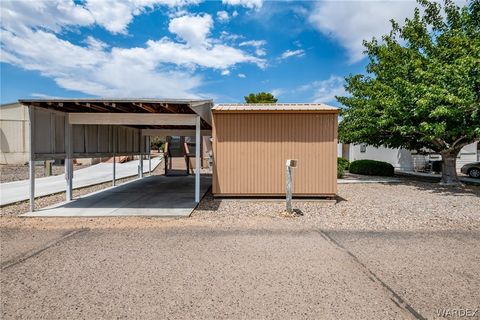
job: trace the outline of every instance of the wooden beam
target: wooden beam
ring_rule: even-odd
[[[172,113],[176,112],[176,110],[172,110],[171,106],[167,104],[162,103],[161,105],[160,103],[161,108],[162,108],[168,112],[168,113]]]
[[[196,133],[196,129],[143,129],[142,131],[142,135],[147,136],[185,136],[194,137]],[[211,136],[212,134],[212,130],[201,130],[201,136]]]
[[[89,108],[97,111],[104,112],[111,112],[111,110],[107,108],[100,106],[95,105],[90,103],[86,103],[87,108]]]
[[[148,112],[152,113],[156,113],[157,111],[152,107],[146,104],[142,103],[133,103],[133,105],[138,107]]]
[[[132,111],[128,108],[124,108],[126,107],[118,105],[116,103],[104,102],[103,104],[112,108],[126,113],[130,113]]]
[[[195,119],[196,115],[192,114],[174,114],[152,113],[69,113],[68,117],[71,124],[86,124],[109,125],[195,125]]]

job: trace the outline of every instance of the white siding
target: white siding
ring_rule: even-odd
[[[393,149],[382,147],[377,148],[372,146],[366,146],[365,152],[361,152],[361,145],[359,144],[357,145],[350,145],[350,161],[367,159],[387,162],[393,165],[396,169],[407,170],[413,170],[413,159],[412,155],[409,150],[403,149]]]
[[[415,160],[410,151],[405,149],[393,149],[381,147],[366,146],[365,152],[361,152],[361,144],[354,145],[352,144],[349,149],[349,161],[368,159],[387,162],[393,165],[396,169],[405,170],[413,170]],[[457,169],[460,169],[464,164],[478,161],[479,153],[477,146],[479,142],[475,142],[466,146],[461,150],[457,159]],[[341,146],[339,143],[339,154],[341,154]]]
[[[19,104],[11,104],[9,105],[2,105],[0,111],[0,164],[25,164],[29,159],[29,125],[28,108]]]

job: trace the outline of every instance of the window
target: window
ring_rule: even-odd
[[[363,143],[361,144],[360,145],[360,151],[361,153],[365,153],[366,152],[367,144]]]

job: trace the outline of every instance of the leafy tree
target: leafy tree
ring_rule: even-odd
[[[275,103],[279,100],[270,93],[262,92],[258,93],[251,93],[247,96],[244,97],[246,103]]]
[[[403,147],[411,150],[430,149],[441,154],[443,160],[442,169],[442,184],[459,184],[456,172],[456,158],[461,148],[479,139],[480,133],[480,0],[473,0],[460,9],[452,1],[446,0],[443,5],[425,0],[417,0],[424,9],[423,15],[417,7],[412,18],[406,19],[403,27],[393,20],[390,34],[383,36],[381,43],[374,38],[370,41],[364,41],[369,60],[366,70],[367,74],[350,75],[346,80],[345,88],[350,95],[336,98],[346,107],[342,112],[343,119],[339,127],[340,139],[346,143],[365,143],[375,146],[382,145],[393,148]]]

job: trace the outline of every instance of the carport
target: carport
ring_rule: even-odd
[[[202,135],[211,135],[211,109],[214,101],[207,100],[157,99],[23,99],[18,101],[29,107],[30,125],[30,212],[35,211],[35,161],[61,159],[65,159],[65,178],[66,202],[72,201],[73,159],[80,158],[125,156],[138,155],[142,160],[145,154],[149,154],[150,136],[174,136],[178,135],[195,137],[195,177],[189,177],[192,188],[192,203],[199,203],[201,192],[205,190],[205,182],[202,186],[200,179],[201,157],[200,147]],[[162,185],[172,190],[172,180],[168,183],[154,183],[152,179],[141,179],[130,185],[136,192],[124,193],[124,196],[136,193],[139,201],[147,201],[140,193],[152,193],[152,188],[160,188],[156,192],[161,192]],[[115,161],[113,161],[112,172],[112,185],[115,186]],[[139,161],[139,178],[143,178],[143,161]],[[113,196],[115,192],[108,190],[101,197]],[[63,206],[76,207],[74,203]],[[186,183],[182,180],[178,179],[177,183]]]

